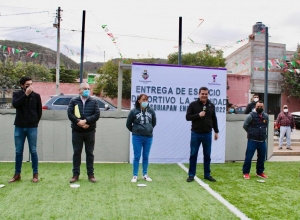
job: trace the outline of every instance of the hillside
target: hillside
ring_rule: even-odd
[[[48,69],[56,68],[56,52],[48,48],[35,44],[24,42],[13,41],[5,40],[0,40],[0,45],[2,46],[0,50],[0,59],[3,63],[6,59],[10,59],[14,62],[20,61],[27,62],[32,62],[36,64],[41,64],[45,65]],[[80,65],[68,57],[61,53],[60,56],[60,63],[66,67],[66,69],[79,69]],[[95,63],[91,62],[84,62],[84,71],[88,72],[92,72],[96,73],[97,69],[98,69],[104,64],[100,62]],[[30,51],[31,52],[39,53],[36,56],[36,54],[31,57]]]

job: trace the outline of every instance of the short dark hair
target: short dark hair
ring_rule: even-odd
[[[260,101],[256,102],[255,107],[257,103],[261,103],[264,104],[262,100],[258,100]]]
[[[140,103],[138,102],[144,95],[148,101],[148,96],[145,94],[140,94],[137,98],[137,100],[135,102],[135,106],[136,108],[140,108]]]
[[[201,91],[202,90],[208,91],[208,88],[206,87],[201,87],[199,90],[199,95]]]
[[[226,106],[229,108],[234,105],[231,103],[230,103]]]
[[[19,81],[21,85],[23,85],[28,81],[33,80],[28,76],[24,76],[22,77],[21,77],[20,81]]]

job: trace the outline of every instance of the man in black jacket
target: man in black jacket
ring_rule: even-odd
[[[196,169],[198,152],[201,142],[203,147],[204,165],[204,178],[215,183],[216,181],[210,174],[211,151],[212,135],[212,129],[214,129],[214,139],[217,140],[219,131],[218,128],[216,113],[214,104],[209,101],[208,96],[208,87],[201,87],[199,90],[199,99],[191,103],[188,108],[186,115],[186,121],[192,121],[191,135],[190,148],[189,170],[188,175],[187,182],[193,181],[196,174]]]
[[[15,109],[16,107],[16,114],[14,124],[15,125],[14,136],[16,153],[15,158],[15,174],[13,178],[8,181],[11,183],[17,181],[21,179],[21,171],[23,158],[23,154],[25,139],[27,138],[32,161],[33,177],[32,182],[37,183],[38,181],[38,157],[36,147],[37,149],[37,134],[38,132],[37,127],[42,115],[42,105],[41,98],[39,94],[34,92],[32,85],[33,83],[31,77],[25,76],[20,79],[20,85],[22,90],[13,93],[13,99],[12,104]]]
[[[258,94],[254,94],[252,98],[252,102],[248,104],[245,110],[244,114],[248,114],[255,110],[256,103],[257,103],[259,99],[259,95]]]
[[[95,183],[96,181],[94,174],[94,153],[93,155],[95,141],[96,123],[100,116],[100,112],[97,100],[90,97],[90,88],[89,84],[85,83],[80,83],[79,96],[72,99],[69,104],[67,112],[69,118],[71,122],[72,132],[73,156],[73,176],[70,181],[70,183],[76,182],[79,178],[80,173],[81,155],[83,147],[83,142],[85,145],[86,159],[87,173],[89,181]]]

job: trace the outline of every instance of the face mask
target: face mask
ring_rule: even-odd
[[[22,90],[26,91],[29,86],[24,86],[26,87]]]
[[[141,105],[141,107],[146,108],[148,106],[148,102],[142,102]]]
[[[263,112],[263,109],[261,108],[256,108],[256,112],[260,114],[261,113]]]
[[[260,99],[257,98],[252,99],[255,101],[253,102],[256,102]]]
[[[230,113],[233,113],[234,111],[233,107],[232,109],[231,107],[229,110]]]
[[[90,93],[90,90],[84,90],[82,94],[82,96],[86,98],[89,97]]]
[[[287,111],[288,113],[288,109],[287,109],[282,110],[286,113]]]

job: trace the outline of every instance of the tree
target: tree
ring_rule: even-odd
[[[33,81],[50,81],[51,77],[49,71],[45,66],[37,64],[33,64],[32,62],[26,63],[20,62],[20,61],[14,64],[11,60],[9,60],[4,62],[4,63],[0,62],[0,86],[2,87],[6,87],[9,89],[19,87],[19,81],[22,76],[29,76],[31,77]]]
[[[26,63],[18,62],[17,62],[15,66],[16,71],[20,77],[23,76],[29,76],[31,77],[33,81],[51,81],[51,77],[49,69],[47,68],[43,65],[38,64],[34,64],[31,62]]]
[[[59,75],[60,82],[65,83],[72,83],[76,82],[77,77],[78,79],[79,74],[79,70],[77,70],[65,69],[65,66],[60,66],[60,70]],[[51,75],[52,73],[52,79],[54,83],[56,80],[56,69],[50,69]]]
[[[107,96],[111,98],[116,98],[118,95],[118,63],[113,61],[114,60],[111,60],[107,62],[96,72],[100,74],[100,75],[96,80],[96,84],[93,90],[95,94],[100,94],[102,91],[106,97]],[[123,73],[123,79],[122,84],[123,82],[122,97],[125,99],[130,99],[131,91],[131,71],[127,70],[126,69]]]
[[[119,59],[111,60],[107,62],[96,72],[100,74],[100,76],[96,79],[96,83],[93,89],[94,94],[99,94],[103,92],[105,94],[102,94],[111,98],[116,98],[118,95],[118,62],[122,62],[126,64],[132,64],[133,62],[152,63],[157,63],[161,61],[161,59],[150,58],[146,58],[144,59],[127,59],[121,60]],[[123,73],[122,88],[123,86],[122,93],[122,98],[126,99],[130,99],[131,97],[131,71],[126,69]]]
[[[299,100],[300,98],[300,46],[298,43],[297,48],[297,50],[293,57],[290,61],[286,61],[282,69],[282,73],[281,73],[283,77],[282,84],[282,88],[289,96],[293,96],[298,98]]]
[[[1,87],[5,87],[9,89],[19,86],[19,81],[21,74],[16,71],[14,64],[11,60],[7,60],[9,61],[5,61],[4,63],[0,62],[0,85]]]
[[[208,45],[205,46],[207,47],[203,50],[195,53],[191,53],[183,54],[182,57],[182,65],[198,66],[219,67],[225,67],[225,58],[223,58],[223,51],[221,50],[217,50]],[[178,52],[176,52],[168,55],[168,64],[178,64]]]

